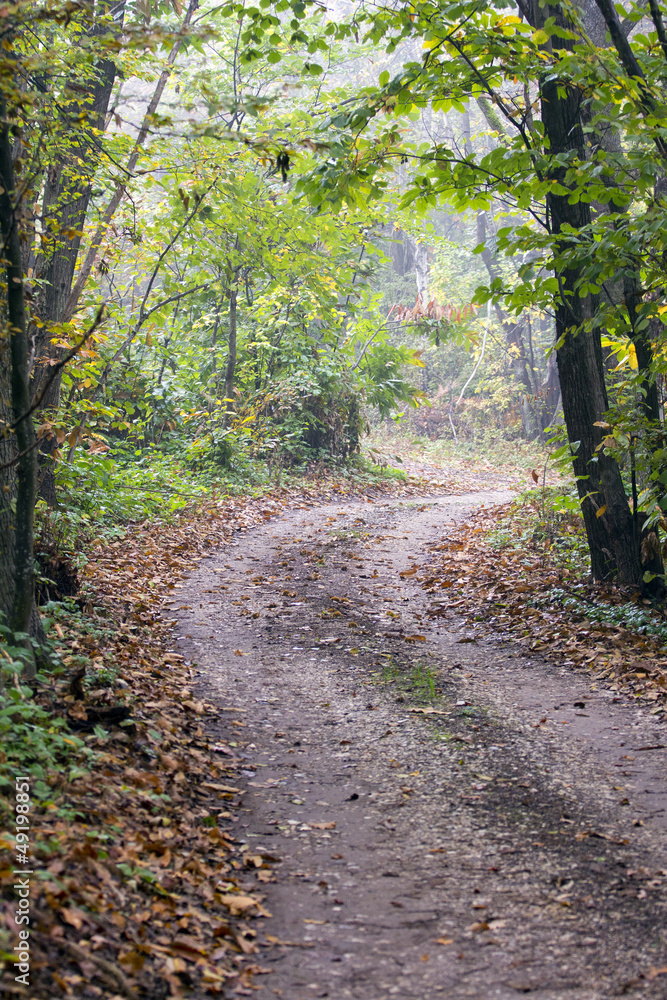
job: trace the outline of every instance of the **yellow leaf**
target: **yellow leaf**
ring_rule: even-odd
[[[539,45],[543,45],[547,42],[549,37],[546,31],[542,29],[537,29],[532,35],[532,39],[535,44]]]
[[[596,511],[596,517],[598,518],[602,517],[605,513],[607,509],[607,505],[605,504]]]

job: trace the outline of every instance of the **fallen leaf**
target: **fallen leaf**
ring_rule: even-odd
[[[270,944],[281,946],[289,947],[312,948],[316,947],[314,942],[296,942],[283,940],[274,935],[266,934],[266,941]]]
[[[247,895],[230,893],[220,894],[219,899],[220,903],[228,908],[233,915],[243,913],[254,908],[264,916],[271,916],[262,906],[260,902],[252,897]]]
[[[73,908],[69,908],[65,907],[59,911],[62,919],[78,930],[82,929],[84,923],[85,915]]]

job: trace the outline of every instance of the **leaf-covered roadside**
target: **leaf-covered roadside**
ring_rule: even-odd
[[[430,550],[435,560],[421,572],[421,585],[434,597],[430,615],[435,618],[464,617],[472,633],[461,641],[474,641],[475,635],[510,638],[531,653],[589,671],[613,688],[648,702],[654,714],[667,717],[667,620],[663,612],[655,609],[632,588],[590,583],[587,571],[581,518],[566,508],[545,510],[545,496],[537,489],[509,504],[478,510],[473,517],[453,528]]]
[[[35,872],[31,884],[31,996],[39,1000],[61,996],[81,998],[206,996],[251,993],[253,977],[263,971],[255,955],[257,930],[265,913],[261,884],[270,880],[273,858],[252,853],[229,832],[239,803],[238,781],[243,764],[234,736],[244,725],[232,706],[215,707],[195,697],[192,668],[172,649],[173,625],[167,607],[179,593],[179,579],[230,537],[293,506],[304,508],[364,491],[370,496],[391,492],[409,496],[435,490],[457,492],[459,483],[434,483],[407,477],[401,482],[326,481],[260,496],[209,501],[175,519],[132,526],[122,538],[91,545],[79,601],[47,606],[49,630],[61,672],[41,674],[35,700],[21,688],[20,704],[45,711],[40,724],[53,740],[36,765],[27,746],[22,754],[8,744],[0,754],[2,828],[9,831],[16,769],[33,774],[30,855]],[[12,891],[15,841],[8,832],[0,841],[0,868],[4,885],[0,923],[1,982],[7,996],[24,995],[25,987],[14,982],[15,899]],[[226,742],[209,736],[206,723],[221,715],[225,721]]]
[[[224,827],[239,803],[235,780],[241,763],[228,743],[213,746],[205,731],[205,718],[215,710],[191,697],[192,672],[177,654],[167,651],[171,625],[160,615],[160,592],[255,512],[240,501],[238,512],[221,518],[211,506],[176,523],[140,526],[103,550],[88,564],[85,614],[56,618],[57,650],[68,670],[61,680],[41,688],[38,698],[47,708],[66,717],[70,730],[84,735],[86,747],[96,755],[69,774],[53,769],[44,777],[51,794],[35,802],[31,839],[35,872],[31,897],[31,995],[38,997],[177,997],[187,987],[199,994],[220,994],[225,984],[243,992],[259,967],[243,958],[253,953],[251,920],[263,913],[260,894],[249,895],[244,885],[244,851]],[[12,839],[3,838],[4,925],[13,931]],[[13,965],[8,964],[3,987],[11,995],[25,990],[13,984]],[[269,860],[255,859],[249,865],[267,870]]]

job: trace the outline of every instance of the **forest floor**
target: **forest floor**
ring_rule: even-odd
[[[211,707],[213,737],[231,742],[242,761],[242,797],[231,826],[258,878],[247,875],[249,891],[261,890],[264,913],[252,924],[261,964],[249,993],[262,998],[356,1000],[430,1000],[435,997],[509,1000],[522,993],[544,1000],[603,1000],[618,995],[667,998],[667,897],[667,741],[662,717],[632,691],[559,659],[548,661],[482,624],[476,630],[457,608],[437,605],[423,585],[433,570],[433,548],[512,496],[499,476],[487,475],[474,492],[433,489],[432,497],[350,497],[305,511],[295,508],[240,532],[187,578],[179,592],[177,649],[197,668],[195,695]]]
[[[439,468],[408,460],[409,481],[366,485],[340,479],[218,501],[168,523],[135,525],[124,537],[92,547],[78,612],[54,612],[51,626],[66,673],[38,691],[38,702],[64,719],[92,755],[73,767],[50,768],[31,822],[32,979],[29,990],[16,983],[7,947],[1,994],[31,1000],[165,1000],[169,997],[241,996],[373,1000],[427,1000],[442,997],[508,1000],[524,992],[542,1000],[605,1000],[616,995],[666,999],[667,659],[659,632],[586,619],[581,606],[643,613],[640,604],[612,590],[593,592],[554,561],[540,533],[530,549],[495,546],[488,532],[517,510],[509,504],[529,479],[529,470],[471,463]],[[11,837],[0,834],[0,936],[15,934]],[[542,600],[556,584],[578,595],[574,612]]]

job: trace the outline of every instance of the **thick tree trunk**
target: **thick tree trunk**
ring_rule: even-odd
[[[13,604],[14,588],[15,539],[14,534],[14,499],[16,495],[16,466],[14,462],[17,452],[15,436],[7,430],[13,421],[12,411],[10,335],[5,322],[0,341],[0,418],[3,430],[0,436],[0,610],[5,619],[9,621]],[[6,303],[3,302],[3,313],[6,313]]]
[[[42,211],[43,229],[49,236],[41,243],[41,252],[33,267],[38,289],[35,311],[42,324],[32,330],[35,347],[35,360],[32,382],[33,399],[39,394],[50,374],[53,357],[58,358],[63,351],[52,346],[53,326],[65,320],[84,228],[91,201],[93,183],[100,157],[92,132],[104,133],[116,71],[114,61],[103,59],[98,61],[88,80],[74,80],[67,90],[70,100],[64,111],[71,124],[67,157],[51,164],[46,173]],[[44,439],[40,452],[39,494],[51,506],[56,505],[55,467],[51,455],[57,444],[54,439]],[[41,409],[55,411],[60,404],[61,375],[50,382],[41,402]],[[98,15],[111,14],[118,25],[122,24],[125,0],[103,0],[99,7]],[[109,31],[108,23],[98,19],[89,30],[90,38],[101,37]]]
[[[575,447],[574,466],[590,551],[593,577],[602,580],[614,574],[620,583],[642,586],[642,572],[638,541],[619,469],[614,459],[603,454],[601,428],[596,426],[608,408],[600,336],[594,322],[597,302],[593,296],[580,297],[575,287],[579,272],[576,265],[557,264],[560,292],[556,305],[557,357],[564,413],[570,444]],[[584,137],[581,125],[581,92],[566,81],[551,77],[541,84],[542,121],[551,156],[573,152],[581,160],[585,159]],[[556,257],[565,263],[568,258],[568,232],[584,230],[590,223],[590,208],[582,201],[570,205],[568,196],[549,193],[547,207],[552,234],[556,237],[565,230],[565,235],[556,244]],[[551,16],[564,28],[569,27],[560,7],[552,6],[543,11],[535,4],[535,26],[539,28],[542,15]],[[552,178],[565,186],[566,168],[560,164],[551,173]],[[553,48],[569,46],[570,42],[551,36]]]
[[[154,117],[160,103],[185,37],[185,32],[199,5],[199,0],[191,0],[180,27],[178,36],[171,50],[155,87],[134,146],[123,171],[123,177],[116,182],[114,192],[103,212],[84,259],[79,268],[76,279],[64,311],[64,321],[70,321],[95,263],[99,251],[113,217],[121,202],[126,190],[127,180],[133,176],[143,147],[154,125]]]
[[[66,112],[72,126],[68,141],[68,156],[50,165],[46,176],[42,212],[44,229],[49,235],[47,240],[42,242],[42,252],[36,262],[34,270],[40,288],[35,311],[45,325],[36,331],[36,361],[33,379],[33,394],[38,393],[49,374],[48,359],[52,352],[51,340],[52,336],[51,325],[70,318],[66,313],[84,228],[91,200],[93,183],[101,154],[92,140],[92,130],[102,133],[105,127],[111,94],[116,76],[116,67],[113,61],[105,59],[98,61],[89,80],[73,81],[68,93],[78,97],[70,99]],[[41,405],[47,409],[58,405],[61,379],[53,379]],[[116,1],[100,5],[102,13],[111,13],[120,27],[123,18],[124,0]],[[109,31],[108,25],[99,21],[90,28],[89,38],[101,37]]]
[[[30,412],[29,349],[24,301],[23,275],[17,205],[15,201],[15,188],[10,128],[5,97],[0,97],[0,232],[2,236],[2,251],[7,287],[6,298],[8,347],[7,358],[10,368],[11,424],[9,430],[15,437],[16,480],[15,511],[8,524],[10,540],[3,540],[2,556],[4,565],[0,571],[0,594],[12,631],[28,632],[34,604],[34,569],[33,530],[37,475],[36,437]]]

